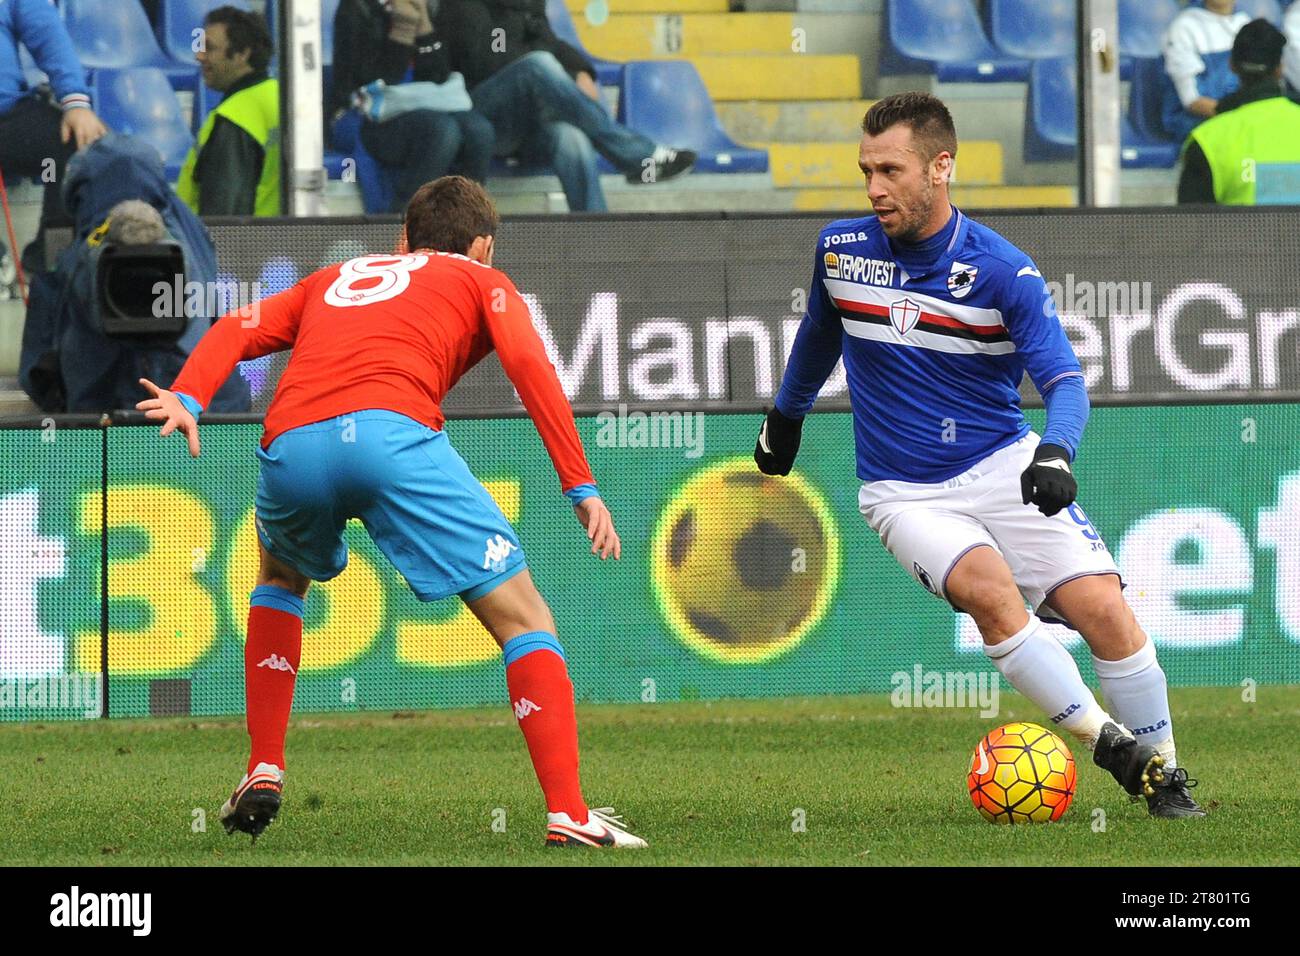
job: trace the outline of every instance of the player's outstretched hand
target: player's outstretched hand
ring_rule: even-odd
[[[143,378],[138,381],[153,397],[137,403],[136,409],[144,412],[147,418],[164,422],[160,430],[160,436],[165,437],[178,430],[186,437],[191,457],[198,457],[200,453],[200,444],[197,422],[173,392],[161,388],[149,380]]]
[[[768,475],[787,476],[792,469],[800,445],[803,419],[788,418],[774,406],[768,413],[760,430],[754,454],[754,459],[760,471]]]
[[[1045,516],[1053,516],[1074,502],[1077,495],[1077,483],[1070,469],[1068,452],[1065,448],[1052,444],[1039,444],[1035,451],[1032,463],[1021,475],[1022,501],[1027,505],[1033,502]]]
[[[621,555],[621,543],[614,526],[611,513],[600,497],[594,496],[585,499],[575,506],[575,511],[580,522],[586,530],[592,545],[592,554],[598,554],[602,560],[612,555],[617,560]]]

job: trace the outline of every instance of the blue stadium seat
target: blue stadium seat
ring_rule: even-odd
[[[98,69],[93,71],[90,86],[94,109],[107,125],[120,132],[136,136],[152,144],[162,155],[168,179],[174,182],[194,139],[183,118],[175,92],[162,71],[153,67],[135,67],[124,69]]]
[[[991,82],[1022,82],[1028,78],[1029,61],[1008,57],[991,45],[971,0],[886,0],[884,33],[888,39],[881,52],[880,72],[885,75],[916,73],[933,73],[940,82],[986,81]]]
[[[703,172],[765,172],[769,168],[767,151],[744,147],[734,142],[722,128],[703,80],[691,62],[679,61],[635,61],[625,64],[624,85],[619,107],[619,121],[658,142],[699,152],[696,169]]]
[[[1122,57],[1150,58],[1163,56],[1163,38],[1169,24],[1180,10],[1177,0],[1119,0],[1119,46]]]
[[[388,212],[393,200],[394,188],[392,177],[365,149],[360,138],[361,116],[354,111],[349,111],[333,126],[333,144],[339,152],[331,150],[326,152],[326,168],[331,178],[340,178],[345,160],[350,157],[355,163],[355,173],[362,196],[364,209],[367,214],[380,214]]]
[[[1032,66],[1026,108],[1024,159],[1028,162],[1073,159],[1077,149],[1077,68],[1074,56],[1035,61]],[[1121,117],[1121,163],[1124,168],[1169,168],[1176,164],[1179,154],[1179,144],[1145,135],[1135,128],[1127,114]]]
[[[1163,56],[1134,59],[1134,70],[1129,96],[1129,117],[1136,131],[1148,140],[1171,141],[1164,128],[1161,112],[1162,93],[1166,78]]]
[[[226,5],[247,6],[240,0],[163,0],[158,23],[158,39],[168,57],[179,63],[193,65],[196,61],[193,49],[194,31],[200,30],[207,14],[218,7]]]
[[[1076,5],[1074,0],[990,0],[989,11],[992,39],[997,48],[1007,55],[1031,60],[1052,57],[1074,55],[1076,46]]]
[[[174,88],[195,89],[199,82],[199,72],[194,64],[180,65],[169,59],[158,45],[142,7],[134,0],[117,0],[108,4],[102,0],[62,0],[62,11],[66,27],[82,66],[88,70],[149,67],[161,70]]]
[[[595,57],[584,48],[577,33],[570,13],[564,0],[546,0],[546,15],[552,29],[556,36],[583,52],[596,68],[598,83],[610,86],[620,86],[623,80],[623,64]]]
[[[1262,18],[1270,21],[1276,26],[1281,27],[1286,4],[1281,3],[1277,0],[1237,0],[1236,8],[1249,14],[1252,19]]]
[[[1076,98],[1077,79],[1073,57],[1061,57],[1034,63],[1031,72],[1026,105],[1024,156],[1025,162],[1073,159],[1077,145]]]

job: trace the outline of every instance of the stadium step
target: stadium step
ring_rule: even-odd
[[[970,209],[1052,207],[1071,206],[1075,204],[1075,189],[1067,186],[1015,186],[997,185],[987,186],[954,184],[951,190],[952,201],[960,207]],[[791,208],[800,211],[867,209],[865,191],[860,185],[857,189],[835,188],[803,189],[794,192]]]
[[[602,5],[611,13],[615,12],[612,8],[616,6],[618,14],[648,13],[671,14],[702,13],[727,13],[729,8],[729,0],[613,0]],[[572,15],[575,21],[585,21],[585,12],[590,0],[565,0],[565,5]]]
[[[797,52],[792,48],[795,17],[787,13],[718,14],[623,14],[611,16],[600,26],[591,25],[581,16],[575,17],[575,26],[584,47],[596,56],[622,61],[667,58],[693,58],[704,55],[761,53],[786,54]]]
[[[861,120],[874,101],[859,99],[840,100],[768,102],[742,101],[717,104],[716,111],[725,129],[738,142],[753,142],[760,141],[782,143],[815,142],[856,142],[860,139]]]
[[[39,410],[31,401],[19,384],[17,378],[13,376],[0,376],[0,416],[25,415],[37,414]]]
[[[802,143],[759,143],[752,145],[768,150],[773,184],[776,188],[814,187],[829,188],[862,188],[863,176],[856,163],[856,149],[847,143],[808,142]],[[1003,183],[1002,146],[997,141],[975,141],[962,142],[959,150],[955,182],[965,185],[999,185]]]
[[[814,100],[856,99],[860,94],[859,64],[856,56],[847,55],[772,54],[700,56],[693,61],[714,101],[758,100],[777,101],[796,98]]]
[[[728,211],[754,213],[785,212],[837,212],[864,216],[870,209],[863,186],[815,188],[774,188],[769,174],[718,174],[696,173],[657,187],[628,186],[620,176],[602,176],[610,211],[626,213],[683,213]],[[1072,187],[983,186],[955,184],[952,190],[953,201],[964,208],[985,209],[1000,207],[1054,207],[1074,205],[1075,195]],[[500,212],[509,215],[563,212],[565,207],[558,181],[553,177],[528,177],[503,182],[493,193]]]

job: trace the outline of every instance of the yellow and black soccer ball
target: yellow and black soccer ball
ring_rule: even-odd
[[[1055,822],[1065,814],[1073,798],[1076,784],[1076,768],[1072,754],[1063,740],[1042,726],[1027,722],[1013,722],[994,729],[980,740],[972,757],[967,779],[968,792],[975,807],[987,821],[999,824]]]
[[[781,479],[762,475],[748,457],[715,462],[692,475],[668,502],[658,522],[652,546],[652,577],[659,605],[675,635],[704,656],[731,663],[758,663],[792,649],[824,615],[840,571],[839,539],[833,518],[820,492],[796,474]]]

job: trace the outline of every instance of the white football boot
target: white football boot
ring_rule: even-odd
[[[647,848],[647,842],[625,830],[621,817],[615,814],[612,807],[588,809],[588,820],[586,824],[578,824],[566,813],[549,813],[546,840],[547,847],[603,847],[625,849]]]

